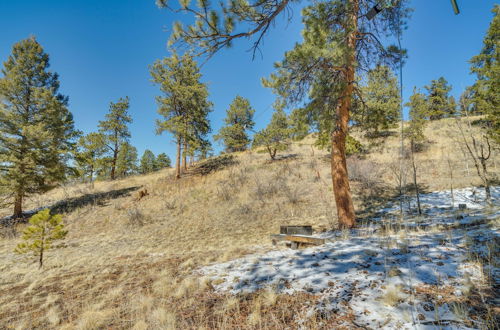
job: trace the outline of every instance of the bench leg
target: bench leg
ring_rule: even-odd
[[[297,250],[299,247],[299,243],[297,242],[291,242],[291,248],[295,250]]]

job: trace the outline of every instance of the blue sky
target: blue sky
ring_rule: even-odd
[[[6,61],[14,43],[34,34],[51,57],[51,70],[60,73],[61,92],[70,97],[70,109],[74,115],[77,128],[86,132],[94,131],[108,110],[109,102],[127,95],[131,98],[130,112],[134,121],[131,127],[131,143],[138,148],[140,156],[145,149],[151,149],[155,154],[165,152],[174,159],[175,147],[169,135],[156,136],[154,132],[154,122],[158,117],[154,98],[160,91],[150,81],[148,66],[157,59],[168,55],[166,44],[173,21],[187,17],[157,8],[154,0],[50,0],[44,1],[32,0],[14,1],[0,0],[0,62]],[[403,71],[404,97],[408,98],[414,86],[422,87],[442,75],[453,85],[452,94],[458,97],[464,88],[475,80],[469,73],[468,60],[480,51],[483,37],[492,17],[491,10],[496,1],[484,0],[459,0],[461,15],[454,16],[449,0],[413,0],[411,4],[415,10],[403,38],[403,47],[408,48],[409,58]],[[278,19],[276,26],[267,36],[262,47],[262,57],[258,56],[253,60],[251,54],[247,51],[251,44],[249,40],[241,40],[235,43],[234,47],[217,55],[202,67],[203,80],[209,84],[210,98],[214,105],[214,111],[210,117],[214,133],[221,127],[225,112],[232,99],[238,94],[249,99],[256,110],[256,131],[266,125],[272,113],[273,94],[261,85],[260,79],[269,75],[273,70],[273,63],[281,59],[285,51],[291,49],[296,41],[300,41],[300,11],[295,9],[293,20],[289,25],[282,17]],[[214,145],[217,152],[222,148]]]

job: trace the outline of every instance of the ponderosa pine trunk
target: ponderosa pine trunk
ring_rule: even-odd
[[[21,218],[23,214],[22,206],[23,202],[23,194],[21,193],[17,193],[15,197],[14,204],[14,210],[13,217],[14,219],[19,218]]]
[[[114,180],[115,178],[115,174],[117,159],[118,151],[116,148],[113,152],[113,156],[111,172],[111,180]]]
[[[180,165],[181,157],[181,140],[179,137],[177,140],[177,146],[176,163],[176,179],[178,179],[181,177],[181,173],[180,169],[181,169]]]
[[[349,113],[351,106],[352,96],[354,91],[356,52],[357,24],[359,5],[358,0],[350,0],[350,11],[351,9],[350,20],[347,42],[348,53],[346,58],[345,75],[346,84],[339,104],[336,109],[336,119],[335,128],[332,134],[331,169],[333,188],[337,211],[338,220],[340,228],[351,228],[355,226],[355,216],[347,170],[346,155],[346,147],[345,145],[348,132]]]
[[[186,172],[187,170],[187,143],[186,139],[184,139],[183,143],[183,147],[182,164],[182,168],[183,172]]]

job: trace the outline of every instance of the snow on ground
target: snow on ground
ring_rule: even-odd
[[[321,236],[329,238],[325,245],[300,250],[280,249],[261,254],[256,254],[224,263],[211,265],[200,269],[199,273],[211,279],[216,290],[230,293],[251,292],[264,288],[270,288],[276,292],[292,294],[301,290],[321,296],[321,303],[311,307],[311,312],[324,312],[338,314],[354,313],[356,325],[373,329],[469,329],[462,320],[463,316],[454,310],[453,305],[423,298],[422,290],[429,289],[440,299],[440,290],[455,297],[461,297],[471,284],[483,281],[483,271],[478,264],[469,262],[471,253],[488,254],[485,243],[478,246],[483,250],[475,251],[470,242],[490,242],[499,239],[500,233],[483,222],[472,227],[461,228],[444,231],[404,231],[396,235],[380,235],[359,230],[341,235],[325,234]],[[479,202],[471,205],[471,214],[466,214],[457,220],[456,213],[448,213],[446,221],[471,223],[471,219],[485,219],[486,209]],[[428,207],[440,208],[452,204],[446,192],[434,192],[421,197]],[[499,217],[498,207],[488,208],[488,218]],[[490,267],[488,271],[496,281],[500,272],[497,268]],[[468,325],[478,329],[482,324],[469,319]],[[470,189],[461,189],[456,195],[469,193]],[[498,201],[500,190],[497,186],[494,190]],[[434,214],[432,220],[438,220]]]
[[[468,187],[469,188],[455,189],[453,191],[453,199],[452,197],[451,190],[441,191],[436,191],[429,193],[420,195],[420,202],[423,209],[431,210],[434,211],[442,209],[448,209],[453,205],[454,208],[458,208],[460,204],[466,204],[467,209],[484,209],[485,192],[484,188]],[[500,201],[500,186],[493,186],[491,190],[492,203],[497,205]],[[381,211],[385,213],[394,213],[399,212],[400,208],[399,201],[392,203]],[[412,208],[416,209],[416,197],[411,196],[410,201]],[[405,200],[404,204],[409,202]]]

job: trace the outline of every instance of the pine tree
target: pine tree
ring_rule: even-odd
[[[100,133],[102,133],[106,138],[106,145],[111,153],[111,168],[110,177],[113,181],[116,176],[116,168],[121,145],[130,138],[130,134],[128,126],[132,121],[132,119],[128,113],[129,105],[129,100],[128,96],[124,98],[120,98],[116,103],[111,102],[109,112],[106,116],[105,120],[99,122]]]
[[[292,110],[289,116],[290,134],[291,139],[296,141],[304,139],[308,135],[310,131],[310,126],[309,121],[307,117],[307,113],[304,108],[299,108]]]
[[[51,216],[48,208],[39,212],[30,218],[29,223],[30,225],[24,230],[22,238],[25,242],[18,244],[15,250],[16,253],[23,254],[31,252],[36,256],[39,262],[39,269],[43,266],[44,253],[52,247],[52,241],[63,239],[67,234],[62,221],[62,216],[58,214]]]
[[[201,75],[198,65],[189,54],[185,54],[180,58],[175,52],[171,57],[156,61],[150,68],[152,81],[160,86],[160,90],[164,95],[156,98],[158,106],[158,113],[163,116],[164,120],[157,120],[157,135],[167,131],[174,135],[177,144],[176,167],[176,177],[180,179],[181,171],[181,157],[183,161],[183,168],[187,168],[187,156],[203,145],[210,130],[208,115],[212,108],[212,103],[208,101],[208,90],[206,85],[200,81]]]
[[[490,135],[496,143],[500,143],[500,66],[499,62],[500,54],[498,47],[500,43],[500,5],[496,4],[492,11],[494,16],[485,37],[483,41],[483,47],[479,55],[475,56],[470,60],[471,66],[471,72],[475,74],[477,79],[472,88],[474,95],[475,106],[479,112],[486,114],[487,126]]]
[[[155,170],[158,170],[171,167],[171,161],[169,157],[165,153],[161,153],[157,156],[155,164]]]
[[[33,36],[17,43],[13,46],[12,53],[4,64],[2,71],[3,76],[0,81],[0,186],[9,191],[14,200],[14,217],[22,217],[23,201],[28,194],[44,192],[52,188],[58,183],[64,181],[68,168],[67,162],[74,147],[74,140],[78,133],[74,129],[73,118],[67,107],[69,99],[59,93],[59,82],[57,74],[49,71],[49,57]]]
[[[425,139],[424,133],[424,129],[427,122],[426,118],[429,112],[428,108],[428,104],[426,100],[426,96],[418,91],[416,87],[415,87],[408,103],[405,104],[405,106],[409,107],[409,117],[410,115],[409,125],[406,129],[406,134],[409,139],[417,146],[422,143]]]
[[[453,116],[456,111],[456,105],[453,99],[449,95],[452,88],[444,77],[440,77],[440,78],[436,80],[432,80],[430,85],[424,87],[427,91],[428,115],[429,120],[435,120]]]
[[[460,96],[459,101],[459,106],[460,116],[478,115],[482,115],[483,114],[480,109],[478,109],[476,100],[476,96],[474,90],[472,86],[470,86],[465,88],[465,89]]]
[[[305,22],[304,43],[285,55],[285,60],[278,64],[279,75],[271,78],[270,86],[291,103],[308,99],[311,101],[308,107],[313,113],[311,117],[321,129],[320,136],[330,135],[332,154],[332,181],[339,223],[343,227],[351,227],[355,225],[355,217],[347,171],[345,146],[353,98],[356,93],[356,70],[366,70],[370,64],[382,61],[393,62],[401,57],[402,51],[394,47],[384,47],[379,40],[392,34],[401,32],[408,13],[405,6],[405,0],[391,2],[386,1],[377,8],[385,9],[373,18],[366,13],[379,2],[374,0],[331,0],[327,2],[310,1],[311,5],[304,10]],[[191,13],[195,19],[192,25],[186,27],[180,22],[174,23],[170,41],[170,45],[190,46],[196,49],[198,55],[212,55],[226,47],[230,47],[237,38],[256,38],[253,45],[254,55],[266,34],[280,14],[290,14],[290,0],[264,0],[262,1],[232,1],[219,3],[219,10],[214,9],[209,1],[199,1],[193,6],[191,2],[181,1],[179,11]],[[157,2],[160,6],[166,6],[167,1],[161,0]]]
[[[362,99],[360,113],[352,117],[358,117],[358,122],[369,137],[378,137],[382,131],[386,130],[394,126],[400,118],[400,94],[398,86],[398,82],[393,72],[388,66],[382,65],[378,65],[367,73],[367,84],[361,88]]]
[[[266,148],[272,160],[276,158],[277,151],[282,151],[287,149],[289,145],[290,135],[290,129],[288,123],[288,119],[285,112],[281,108],[277,108],[273,114],[270,122],[267,127],[260,131],[255,134],[254,139],[254,146],[262,146]]]
[[[80,138],[77,145],[77,151],[75,157],[79,171],[82,177],[88,176],[90,182],[93,182],[94,177],[97,172],[103,165],[103,157],[107,150],[105,143],[105,138],[103,134],[94,132],[81,137]]]
[[[356,74],[370,68],[370,64],[395,63],[404,55],[404,51],[393,46],[385,47],[372,39],[378,32],[397,33],[401,27],[400,22],[407,16],[403,1],[397,6],[386,9],[372,21],[368,21],[361,8],[373,7],[365,1],[337,1],[319,2],[303,9],[303,42],[295,45],[294,49],[285,53],[284,59],[275,65],[277,71],[264,81],[264,85],[272,88],[289,106],[299,102],[307,101],[305,107],[310,121],[318,132],[317,144],[321,146],[330,146],[331,158],[332,186],[337,207],[337,214],[340,227],[349,228],[355,226],[355,215],[347,172],[346,155],[346,144],[348,140],[348,127],[357,96],[363,94],[363,90],[357,89]],[[371,33],[364,33],[367,29]]]
[[[157,163],[157,161],[154,154],[151,150],[146,149],[143,154],[140,161],[140,171],[142,174],[146,174],[154,171],[156,167]]]
[[[226,152],[245,151],[251,141],[246,131],[253,129],[254,125],[253,116],[255,111],[251,106],[249,100],[238,95],[235,98],[230,105],[226,113],[226,116],[224,120],[225,126],[221,128],[218,134],[213,138],[217,141],[222,141],[225,147]]]
[[[136,148],[125,141],[120,144],[119,148],[119,152],[117,156],[116,165],[116,177],[124,177],[133,174],[138,171],[137,164],[138,154]]]

